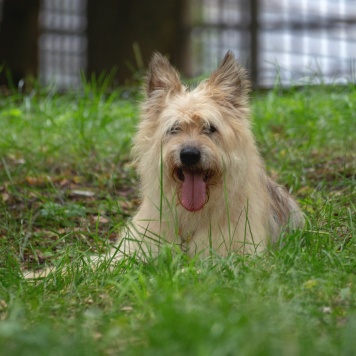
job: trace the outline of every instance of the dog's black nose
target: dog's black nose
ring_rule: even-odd
[[[184,147],[180,152],[180,159],[183,164],[188,166],[191,165],[198,163],[200,159],[201,155],[200,150],[195,147]]]

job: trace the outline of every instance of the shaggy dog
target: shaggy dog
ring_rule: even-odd
[[[263,161],[259,154],[250,128],[249,111],[249,98],[250,84],[245,69],[238,64],[232,53],[228,52],[215,72],[192,91],[182,84],[178,74],[166,58],[159,54],[153,55],[145,85],[145,97],[141,109],[141,119],[134,142],[133,154],[140,179],[142,204],[131,222],[122,233],[117,247],[123,254],[156,255],[162,243],[177,244],[190,255],[208,255],[212,250],[225,257],[229,252],[250,253],[261,251],[270,243],[276,242],[283,231],[304,227],[303,215],[297,203],[284,188],[278,185],[267,176]]]

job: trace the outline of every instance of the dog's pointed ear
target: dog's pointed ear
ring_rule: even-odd
[[[152,96],[155,92],[164,93],[171,93],[173,94],[181,91],[182,85],[177,71],[173,67],[170,63],[167,58],[156,52],[153,56],[149,65],[145,86],[146,93],[148,97]]]
[[[211,75],[208,79],[208,88],[211,90],[218,101],[227,101],[235,106],[243,106],[247,104],[249,96],[248,95],[251,89],[251,84],[248,78],[246,69],[238,63],[231,51],[228,51],[217,69]]]

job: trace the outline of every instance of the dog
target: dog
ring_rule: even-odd
[[[216,70],[205,80],[192,90],[182,84],[178,73],[165,56],[155,53],[150,63],[144,86],[144,99],[141,106],[141,118],[134,141],[133,156],[140,181],[140,192],[142,203],[132,220],[125,228],[119,239],[118,248],[122,254],[145,256],[158,254],[163,244],[177,245],[190,256],[207,256],[213,252],[225,257],[230,253],[251,254],[262,251],[271,243],[275,243],[283,233],[304,227],[304,216],[297,203],[287,191],[267,176],[265,166],[256,146],[250,127],[249,95],[251,87],[246,71],[236,60],[232,53],[228,52]]]

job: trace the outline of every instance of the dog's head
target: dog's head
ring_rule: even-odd
[[[248,95],[250,86],[245,69],[238,64],[230,51],[225,56],[217,70],[212,73],[208,79],[202,82],[194,89],[190,90],[183,85],[176,70],[172,67],[167,59],[158,53],[154,55],[150,65],[145,85],[145,99],[142,105],[142,118],[135,141],[134,154],[138,162],[139,173],[145,186],[145,178],[148,186],[152,177],[157,175],[157,161],[162,168],[166,186],[175,186],[179,200],[183,207],[189,211],[197,211],[203,208],[208,199],[209,191],[222,182],[223,175],[233,165],[240,164],[244,158],[242,141],[249,139],[250,135],[248,116]]]

